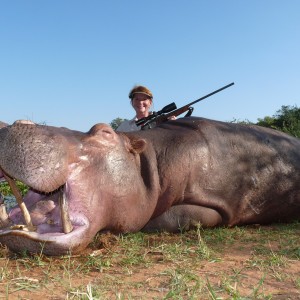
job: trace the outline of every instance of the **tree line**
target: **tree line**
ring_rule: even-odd
[[[300,109],[296,106],[287,106],[283,105],[280,110],[279,110],[272,116],[267,116],[262,119],[258,119],[257,125],[275,129],[281,131],[282,131],[295,137],[300,138]]]

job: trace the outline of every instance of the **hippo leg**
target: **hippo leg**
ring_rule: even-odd
[[[200,207],[195,205],[177,205],[172,207],[161,215],[151,220],[147,223],[143,229],[143,231],[147,232],[162,231],[173,232],[177,232],[183,230],[188,230],[193,227],[200,225],[204,227],[213,227],[222,224],[222,217],[216,210],[204,207]]]

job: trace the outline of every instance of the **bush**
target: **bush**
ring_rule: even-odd
[[[291,135],[299,138],[300,136],[300,109],[296,106],[282,106],[281,109],[276,112],[276,114],[271,117],[267,116],[262,119],[258,119],[257,125],[266,127],[271,128],[282,131]]]

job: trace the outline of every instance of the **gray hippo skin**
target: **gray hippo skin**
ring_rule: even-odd
[[[300,219],[300,140],[280,132],[260,127],[221,122],[201,118],[189,117],[167,122],[151,130],[128,133],[118,133],[106,124],[96,124],[87,133],[61,128],[17,122],[0,130],[0,166],[7,175],[23,182],[31,188],[24,200],[31,216],[34,230],[12,225],[25,223],[18,206],[9,212],[10,227],[0,229],[0,242],[14,251],[42,252],[48,255],[58,255],[81,252],[92,240],[98,231],[111,231],[117,233],[164,230],[172,232],[193,227],[198,224],[204,227],[244,225],[254,223],[286,222]],[[64,233],[57,199],[64,193],[68,213],[72,226],[70,232]]]

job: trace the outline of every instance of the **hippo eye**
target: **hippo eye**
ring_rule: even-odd
[[[89,139],[96,139],[94,140],[101,143],[105,143],[109,142],[110,143],[116,140],[116,137],[117,135],[113,129],[109,126],[105,124],[97,124],[93,126],[88,133],[89,135]]]
[[[98,123],[100,124],[94,124],[96,125],[92,126],[88,133],[91,135],[95,135],[100,131],[102,130],[104,124]]]
[[[91,135],[102,135],[104,134],[109,135],[114,134],[114,130],[109,126],[105,124],[99,123],[100,124],[95,124],[89,131],[88,133]]]

